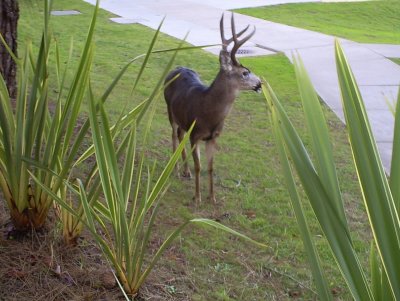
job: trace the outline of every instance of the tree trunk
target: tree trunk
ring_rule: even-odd
[[[19,16],[19,8],[17,0],[0,0],[0,32],[6,42],[8,46],[15,55],[17,55],[17,24]],[[10,95],[12,99],[15,99],[17,90],[16,83],[16,64],[2,43],[0,41],[0,72],[3,77],[5,81]]]

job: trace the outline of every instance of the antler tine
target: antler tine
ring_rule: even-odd
[[[227,51],[227,46],[231,43],[233,39],[226,39],[224,35],[224,12],[220,20],[220,31],[222,43],[222,49],[225,51]]]
[[[234,18],[234,14],[232,12],[231,23],[232,32],[232,36],[234,43],[234,45],[231,51],[231,56],[232,62],[236,65],[240,65],[240,64],[236,58],[235,56],[238,49],[254,35],[256,31],[256,29],[254,26],[254,30],[248,35],[241,40],[239,42],[238,37],[246,31],[249,27],[249,25],[243,30],[238,34],[236,34]]]
[[[227,47],[234,39],[234,37],[230,38],[231,39],[226,39],[224,35],[224,14],[222,14],[222,16],[220,20],[220,31],[222,43],[222,49],[226,51],[227,51]],[[250,25],[247,26],[247,27],[242,30],[237,34],[236,33],[236,37],[240,37],[244,32],[246,32]]]

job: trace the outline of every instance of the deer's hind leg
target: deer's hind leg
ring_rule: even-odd
[[[184,166],[184,169],[182,173],[182,176],[186,178],[191,178],[191,174],[188,163],[186,151],[186,150],[185,146],[182,151],[182,158]],[[185,132],[182,128],[178,127],[177,132],[178,138],[180,143],[182,142]]]
[[[178,146],[178,128],[179,128],[177,124],[170,118],[171,125],[172,129],[172,148],[174,154]],[[175,167],[178,177],[180,176],[179,167],[179,162],[177,162],[175,166]]]
[[[208,200],[216,204],[216,200],[214,190],[213,169],[213,160],[215,151],[215,147],[216,143],[215,139],[213,139],[206,142],[206,146],[205,150],[206,154],[208,167],[209,185],[209,191]]]
[[[200,161],[200,152],[199,148],[198,141],[195,141],[191,140],[192,152],[193,157],[194,161],[195,177],[195,195],[194,199],[197,204],[201,203],[200,183],[200,172],[201,168]]]

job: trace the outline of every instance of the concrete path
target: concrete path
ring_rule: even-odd
[[[158,27],[162,18],[167,16],[161,31],[171,36],[181,39],[190,31],[187,41],[194,45],[200,46],[220,43],[219,20],[223,11],[236,8],[298,2],[306,2],[299,0],[152,0],[101,0],[100,7],[121,17],[112,21],[123,23],[139,23],[154,29]],[[330,108],[343,120],[343,114],[334,58],[334,37],[311,31],[271,22],[244,15],[236,14],[235,19],[238,29],[250,24],[256,26],[257,31],[254,37],[244,46],[249,55],[266,55],[279,52],[283,52],[291,59],[293,53],[298,52],[301,56],[318,93]],[[400,66],[391,61],[388,57],[400,57],[400,45],[389,45],[361,44],[342,39],[341,42],[354,73],[364,99],[372,127],[385,168],[389,172],[392,149],[394,119],[386,101],[396,101],[400,82]],[[216,47],[205,50],[218,54],[220,48]],[[96,0],[83,0],[93,4]],[[318,0],[313,2],[322,2]]]

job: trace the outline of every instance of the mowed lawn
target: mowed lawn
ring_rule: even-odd
[[[400,1],[388,0],[381,1],[350,2],[330,3],[311,3],[289,4],[235,10],[240,13],[271,21],[316,31],[331,35],[364,43],[377,43],[400,44]]]
[[[224,131],[218,141],[218,150],[215,157],[215,176],[217,205],[210,204],[205,201],[197,208],[193,202],[194,180],[180,180],[173,175],[170,187],[163,197],[152,244],[158,245],[165,236],[189,217],[206,217],[217,220],[269,246],[264,250],[239,239],[214,230],[193,227],[185,230],[155,268],[144,289],[145,297],[159,300],[312,300],[316,298],[308,265],[281,171],[265,103],[261,94],[247,92],[240,95],[226,121]],[[96,51],[91,79],[97,96],[103,92],[126,62],[138,55],[145,53],[154,31],[141,25],[124,25],[112,23],[108,18],[113,16],[101,11],[96,31]],[[355,244],[366,264],[369,252],[370,234],[366,229],[366,218],[358,188],[344,126],[329,110],[324,109],[332,136],[332,143],[338,164],[338,170]],[[242,59],[242,63],[258,75],[268,80],[280,98],[293,121],[307,141],[293,67],[284,55],[273,56]],[[157,54],[152,57],[138,88],[132,94],[132,86],[140,67],[139,63],[133,66],[115,90],[107,104],[108,112],[116,118],[145,99],[159,79],[169,59],[171,54]],[[74,63],[79,55],[92,12],[93,7],[79,0],[55,1],[54,9],[79,10],[81,15],[52,17],[53,31],[65,61],[72,39],[74,44],[73,59]],[[171,130],[167,117],[165,104],[162,95],[157,104],[147,154],[150,167],[156,161],[156,170],[160,172],[171,154]],[[349,295],[320,230],[309,207],[305,205],[318,248],[326,268],[332,289],[338,300],[349,300]],[[21,15],[19,31],[20,49],[26,40],[31,40],[37,47],[42,19],[41,0],[21,2]],[[200,50],[191,50],[179,53],[175,64],[189,67],[197,71],[206,83],[211,83],[219,68],[217,57]],[[178,40],[161,34],[155,49],[176,47]],[[79,264],[81,269],[90,269],[93,258],[80,257]],[[65,290],[65,296],[81,296],[80,288],[72,286]],[[202,193],[207,196],[207,171],[202,171]],[[43,274],[29,275],[38,283]],[[97,294],[100,288],[93,288],[93,294]],[[56,84],[52,92],[57,93]]]

